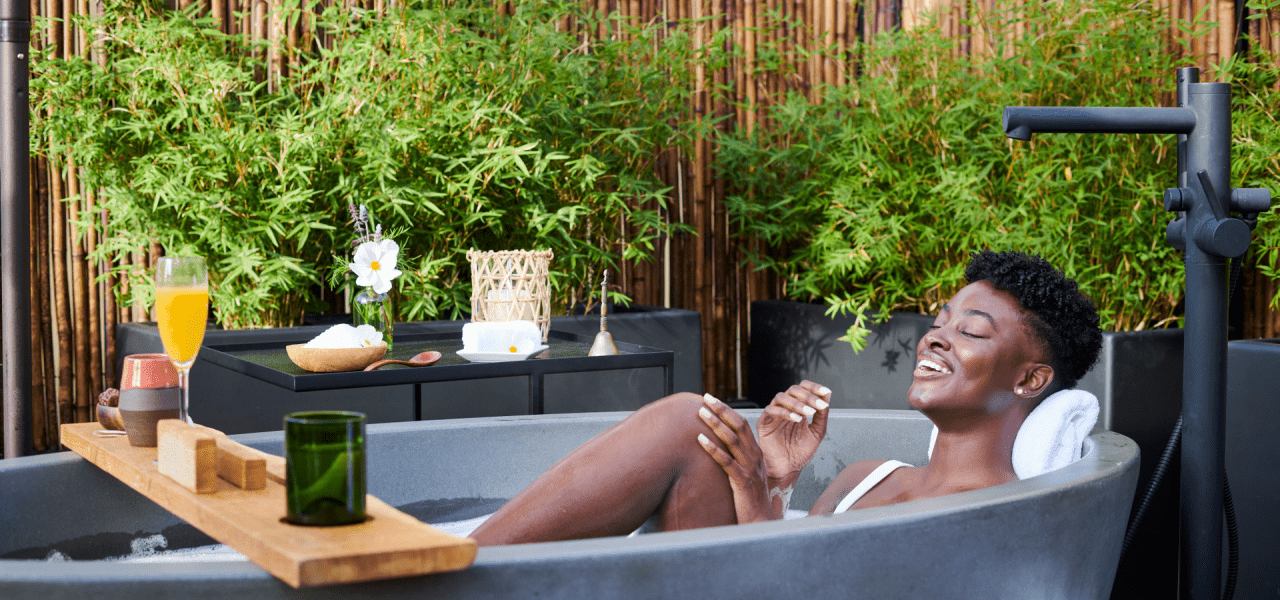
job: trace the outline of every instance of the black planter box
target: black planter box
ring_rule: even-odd
[[[856,355],[848,342],[840,341],[854,321],[853,315],[828,317],[825,305],[769,300],[751,302],[751,336],[748,351],[748,400],[760,407],[767,406],[776,394],[805,379],[825,385],[832,390],[832,405],[837,408],[911,409],[905,398],[915,366],[915,347],[934,321],[932,316],[895,312],[889,320],[872,328],[866,349]]]
[[[395,385],[372,388],[294,392],[217,365],[198,357],[191,374],[191,413],[194,420],[230,434],[280,430],[283,414],[304,410],[358,410],[366,414],[370,423],[528,414],[529,388],[526,376],[423,384],[422,405],[418,407],[413,385]],[[633,410],[663,395],[666,382],[661,368],[646,368],[595,372],[548,374],[543,380],[544,413],[564,413]],[[633,306],[632,310],[608,317],[609,329],[615,340],[675,352],[674,390],[701,392],[701,315],[692,311]],[[204,342],[205,346],[295,341],[316,336],[331,325],[317,325],[288,328],[249,330],[207,330]],[[117,374],[127,354],[164,352],[154,323],[128,323],[117,326]],[[589,340],[600,329],[598,316],[552,317],[552,330],[576,334]],[[465,321],[396,323],[396,334],[460,333]]]
[[[1225,460],[1237,516],[1240,547],[1239,576],[1235,598],[1265,598],[1280,595],[1280,507],[1280,479],[1276,475],[1276,462],[1280,455],[1280,339],[1231,341],[1228,345],[1228,358]],[[1223,542],[1224,556],[1228,546]]]

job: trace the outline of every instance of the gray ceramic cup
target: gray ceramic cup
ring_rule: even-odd
[[[162,419],[176,419],[179,415],[180,388],[136,388],[121,391],[118,406],[130,444],[134,446],[153,447],[157,445],[157,422]]]

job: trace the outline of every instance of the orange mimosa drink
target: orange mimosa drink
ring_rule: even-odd
[[[159,331],[165,351],[175,363],[188,364],[195,359],[203,338],[208,314],[208,286],[192,286],[180,287],[156,286],[156,305]]]

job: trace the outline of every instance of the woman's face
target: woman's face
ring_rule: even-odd
[[[1029,326],[1023,322],[1021,306],[1011,294],[996,289],[986,280],[970,284],[958,292],[939,312],[930,330],[917,345],[917,362],[909,395],[909,404],[927,414],[931,410],[954,409],[983,413],[1001,411],[1017,399],[1013,390],[1023,384],[1028,372],[1045,361]]]

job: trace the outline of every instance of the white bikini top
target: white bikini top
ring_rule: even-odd
[[[834,510],[833,515],[845,512],[858,500],[876,485],[889,476],[892,472],[901,467],[913,465],[895,460],[889,460],[877,467],[852,489],[839,503]]]

